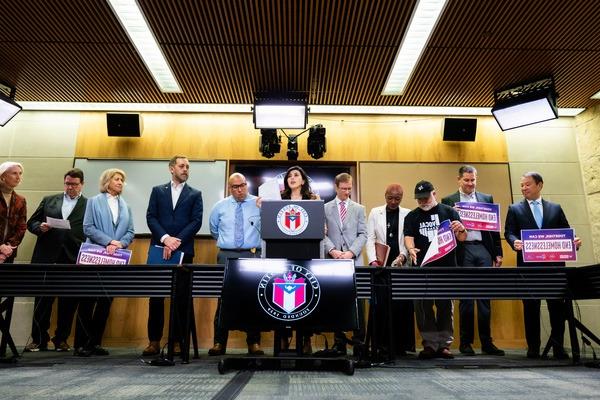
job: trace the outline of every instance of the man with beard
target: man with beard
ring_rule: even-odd
[[[440,224],[446,220],[450,220],[450,228],[458,241],[465,241],[467,233],[456,210],[446,205],[437,203],[435,189],[431,183],[423,180],[416,184],[414,193],[418,206],[407,215],[404,222],[404,228],[405,244],[413,265],[418,266],[422,265],[430,243],[437,237]],[[454,358],[449,348],[453,340],[453,307],[452,300],[426,299],[414,300],[417,325],[422,337],[424,349],[419,353],[419,359],[429,359],[437,357],[448,359]],[[457,266],[456,255],[456,248],[447,254],[427,264],[429,266],[435,266],[452,267]],[[435,304],[436,313],[433,308]]]
[[[163,246],[163,259],[170,260],[172,252],[178,250],[184,253],[182,264],[193,264],[194,252],[194,239],[202,224],[203,208],[202,193],[186,184],[189,174],[190,165],[186,156],[176,155],[169,162],[169,170],[171,174],[171,179],[169,183],[157,186],[152,189],[147,212],[147,223],[152,235],[150,246]],[[152,297],[149,302],[149,311],[148,328],[149,344],[142,352],[146,356],[159,354],[164,322],[164,298]],[[180,299],[178,309],[174,318],[174,338],[168,338],[175,341],[175,354],[180,353],[179,346],[183,339],[190,332],[182,332],[181,323],[185,317],[186,299]]]

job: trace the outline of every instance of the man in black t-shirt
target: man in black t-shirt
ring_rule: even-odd
[[[413,266],[421,266],[430,244],[437,234],[440,223],[446,220],[451,220],[450,228],[458,241],[465,241],[467,233],[456,210],[446,205],[437,203],[433,185],[427,181],[419,181],[415,188],[415,196],[418,206],[405,217],[404,228],[405,244],[412,262]],[[453,340],[453,307],[452,300],[439,300],[421,299],[414,302],[417,324],[423,340],[424,349],[419,354],[419,358],[424,359],[439,357],[449,359],[454,358],[449,348]],[[449,254],[427,264],[427,266],[457,266],[455,248]],[[434,312],[434,304],[437,312]]]

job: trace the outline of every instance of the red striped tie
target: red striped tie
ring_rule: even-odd
[[[344,224],[346,216],[347,211],[346,207],[345,202],[340,202],[340,217],[342,224]]]

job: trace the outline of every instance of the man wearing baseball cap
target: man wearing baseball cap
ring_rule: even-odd
[[[436,193],[433,185],[428,181],[422,180],[416,184],[414,192],[418,207],[405,216],[404,227],[405,244],[411,261],[414,266],[421,266],[430,244],[437,235],[440,223],[446,220],[450,220],[450,227],[458,241],[465,241],[467,233],[456,210],[444,204],[439,204],[436,199]],[[419,353],[419,359],[429,359],[437,357],[448,359],[454,358],[449,348],[453,340],[453,305],[452,300],[440,300],[422,299],[414,301],[417,325],[422,337],[424,349]],[[456,248],[442,257],[427,264],[427,266],[437,266],[452,267],[457,266],[456,257]],[[434,312],[434,304],[437,312]]]

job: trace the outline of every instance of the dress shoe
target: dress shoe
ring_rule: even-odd
[[[303,340],[302,354],[307,355],[313,354],[312,353],[312,347],[311,338],[309,337],[305,337]]]
[[[176,356],[180,356],[182,353],[181,346],[179,342],[175,342],[173,346],[173,355]]]
[[[98,345],[95,345],[91,350],[91,354],[99,356],[108,356],[109,354],[109,352],[105,349]]]
[[[529,349],[527,352],[527,358],[532,359],[536,359],[540,358],[540,355],[539,350],[533,350]]]
[[[226,350],[224,346],[220,343],[215,343],[213,347],[210,350],[209,348],[208,355],[211,356],[217,356],[224,355],[226,352]]]
[[[92,355],[92,350],[81,347],[79,347],[74,350],[74,356],[84,357],[88,357]]]
[[[27,344],[24,349],[24,352],[31,352],[46,351],[47,349],[47,343],[46,345],[42,345],[34,342],[30,342],[32,343]]]
[[[450,348],[444,347],[443,347],[439,349],[438,350],[436,353],[437,356],[444,359],[453,359],[454,357],[454,356],[449,349]]]
[[[558,360],[565,360],[570,358],[568,354],[564,349],[565,348],[554,348],[553,351],[553,357]]]
[[[470,344],[461,344],[459,347],[459,349],[460,353],[466,356],[475,356],[475,352]]]
[[[486,345],[482,345],[482,352],[489,355],[500,356],[504,356],[506,353],[502,350],[496,347],[493,343],[490,343]]]
[[[61,341],[60,341],[55,337],[54,336],[51,340],[54,345],[55,349],[55,351],[59,352],[63,352],[70,351],[71,349],[67,342],[63,340]]]
[[[260,355],[264,355],[264,351],[262,350],[261,349],[259,344],[258,343],[248,344],[248,354],[257,356]]]
[[[341,342],[335,342],[333,346],[332,345],[332,350],[336,352],[339,355],[347,355],[347,349],[345,344]]]
[[[150,341],[147,347],[143,350],[142,355],[145,356],[149,356],[158,355],[160,352],[160,342],[158,341]]]
[[[432,348],[428,346],[427,346],[419,353],[418,358],[421,359],[432,359],[436,357],[436,351]]]

